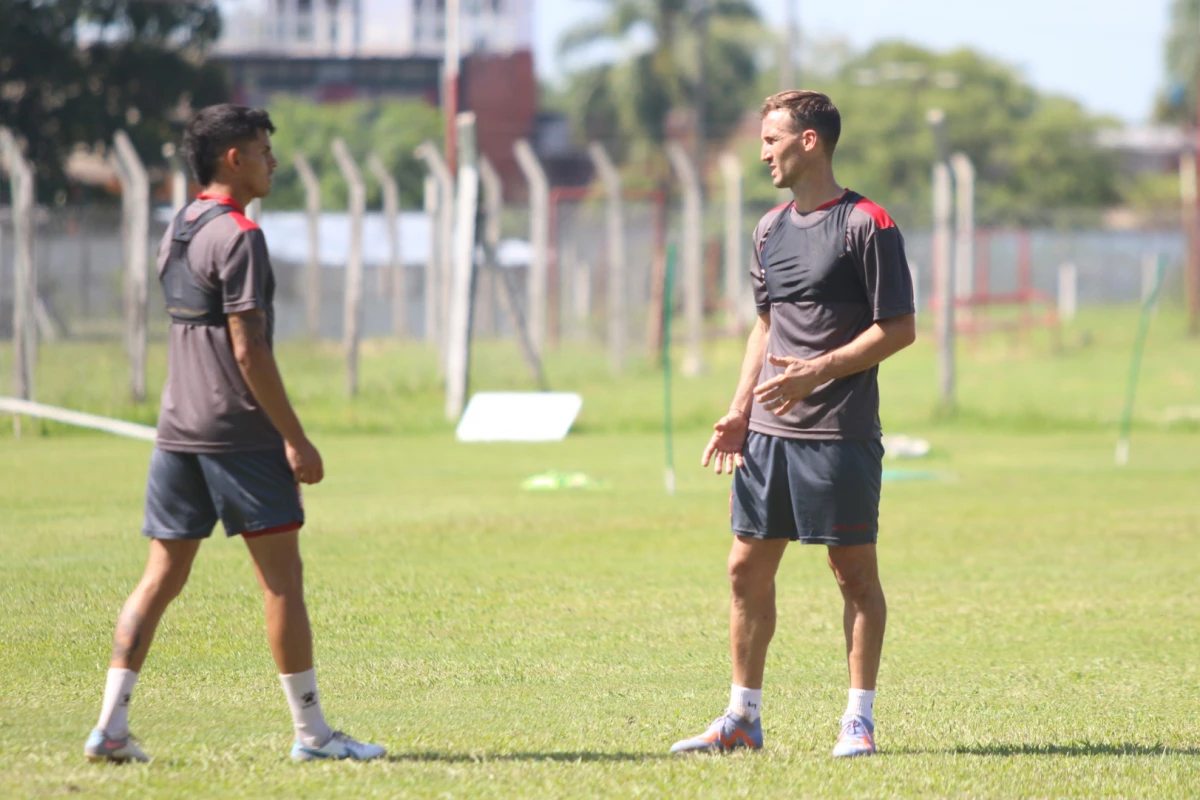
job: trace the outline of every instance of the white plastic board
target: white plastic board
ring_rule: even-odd
[[[527,442],[562,440],[568,433],[582,406],[582,397],[576,393],[553,392],[485,392],[473,395],[460,419],[456,432],[459,441],[470,442],[522,441]]]

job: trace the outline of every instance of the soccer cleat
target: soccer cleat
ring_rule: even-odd
[[[845,757],[866,756],[874,754],[876,750],[875,742],[873,737],[874,729],[873,723],[868,721],[861,717],[855,716],[843,720],[840,733],[832,753],[834,757]]]
[[[759,749],[763,746],[763,737],[760,718],[752,722],[728,709],[725,714],[713,721],[703,734],[676,742],[670,749],[670,753],[682,753],[703,751],[719,753],[731,751],[738,748]]]
[[[382,746],[357,741],[339,731],[334,731],[330,739],[320,747],[309,747],[295,741],[290,755],[292,759],[298,761],[309,761],[325,759],[339,760],[348,759],[359,761],[373,760],[382,757],[386,751]]]
[[[128,733],[122,738],[111,737],[101,729],[97,728],[92,731],[85,744],[85,755],[90,762],[111,762],[122,763],[130,761],[147,762],[151,759],[144,753],[136,743],[135,737]]]

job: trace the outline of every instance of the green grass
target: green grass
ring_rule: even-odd
[[[569,348],[547,365],[556,388],[578,388],[586,398],[579,431],[561,444],[469,446],[455,443],[440,415],[433,360],[420,349],[372,343],[364,360],[363,396],[344,403],[335,349],[280,348],[285,373],[327,459],[327,481],[307,492],[306,573],[326,709],[333,724],[390,747],[385,763],[295,765],[285,760],[291,728],[264,639],[259,598],[242,544],[217,538],[203,548],[188,589],[168,614],[137,689],[132,720],[155,762],[120,768],[87,765],[80,748],[98,710],[114,615],[140,572],[146,547],[137,535],[148,446],[47,425],[43,436],[0,439],[0,797],[539,797],[830,796],[1191,797],[1200,781],[1200,434],[1160,424],[1167,406],[1200,404],[1200,345],[1175,335],[1179,320],[1164,312],[1151,335],[1130,467],[1111,465],[1134,316],[1110,311],[1082,321],[1058,356],[1039,337],[1023,348],[995,339],[963,352],[960,412],[937,416],[932,354],[925,342],[884,368],[885,425],[931,438],[936,452],[913,466],[950,475],[946,482],[885,486],[880,557],[891,611],[877,706],[881,754],[847,764],[828,758],[846,688],[839,599],[819,548],[793,548],[779,580],[780,627],[768,662],[764,753],[669,759],[665,748],[706,724],[727,701],[727,482],[693,467],[712,418],[727,403],[738,354],[735,344],[714,345],[706,377],[678,381],[680,493],[663,494],[658,382],[649,365],[616,383],[605,375],[602,353]],[[43,352],[41,399],[150,420],[154,410],[125,405],[119,352],[113,347],[53,345]],[[610,484],[606,491],[521,493],[521,479],[546,469],[582,470]],[[523,386],[516,350],[493,344],[475,364],[478,387]]]

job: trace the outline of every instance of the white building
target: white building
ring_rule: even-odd
[[[216,50],[221,55],[266,55],[290,57],[394,58],[442,56],[445,32],[445,0],[222,0],[225,23]],[[460,40],[463,55],[488,53],[502,55],[533,49],[533,0],[461,0]]]

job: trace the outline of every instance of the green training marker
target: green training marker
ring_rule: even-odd
[[[1130,447],[1130,437],[1136,388],[1146,339],[1151,319],[1155,308],[1165,272],[1166,260],[1164,255],[1158,254],[1154,281],[1151,291],[1143,303],[1127,381],[1125,403],[1120,425],[1119,438],[1116,446],[1115,461],[1118,466],[1123,466],[1128,463]]]
[[[667,255],[662,292],[663,302],[662,316],[663,322],[663,354],[662,363],[664,384],[664,423],[666,467],[665,474],[666,492],[674,496],[676,489],[676,479],[673,461],[672,410],[671,383],[671,341],[673,290],[676,256],[676,245],[669,245]]]

